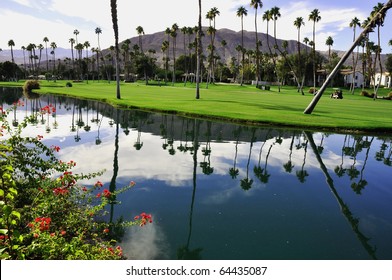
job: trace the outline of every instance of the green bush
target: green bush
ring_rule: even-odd
[[[370,94],[366,91],[362,91],[360,95],[363,96],[371,98],[374,98],[374,93]]]
[[[26,92],[30,92],[34,89],[40,89],[40,85],[38,81],[36,80],[26,80],[25,85],[24,83],[23,90]]]
[[[71,82],[67,82],[66,85],[66,87],[72,87],[72,83]]]
[[[98,259],[107,260],[124,258],[121,247],[117,246],[116,240],[120,240],[123,227],[137,225],[142,226],[152,221],[151,215],[143,213],[133,221],[125,222],[121,220],[110,223],[104,222],[105,210],[106,206],[117,203],[116,197],[120,193],[130,189],[136,184],[132,183],[117,191],[113,192],[103,188],[102,182],[95,180],[102,172],[81,175],[72,173],[72,169],[76,163],[72,161],[66,163],[57,159],[56,154],[61,148],[56,146],[48,147],[42,143],[43,136],[31,137],[21,137],[22,129],[27,126],[29,119],[25,119],[18,127],[12,128],[7,121],[8,112],[4,112],[0,107],[0,120],[3,124],[0,130],[0,136],[6,136],[0,142],[0,202],[2,209],[0,216],[0,259]],[[78,180],[93,180],[90,188],[79,185]]]

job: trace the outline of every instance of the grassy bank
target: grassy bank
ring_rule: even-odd
[[[121,100],[116,99],[115,82],[108,83],[103,81],[95,82],[72,83],[72,87],[66,87],[66,81],[49,82],[43,81],[40,89],[35,91],[44,94],[60,94],[79,98],[99,100],[117,106],[125,108],[134,108],[174,113],[187,116],[196,116],[243,123],[262,124],[282,126],[294,126],[335,131],[338,130],[367,131],[392,134],[392,102],[388,100],[374,100],[370,98],[359,96],[360,89],[354,95],[348,94],[348,90],[343,91],[345,97],[341,100],[331,99],[332,88],[326,92],[311,115],[306,115],[302,113],[314,96],[306,92],[303,97],[294,87],[283,87],[279,93],[277,87],[272,87],[270,91],[259,90],[252,86],[227,85],[223,84],[210,85],[208,90],[202,84],[199,101],[195,99],[195,84],[189,84],[185,88],[181,82],[172,87],[170,83],[166,86],[152,85],[146,86],[142,83],[121,83]],[[386,96],[392,90],[388,89],[380,89],[379,96]],[[0,86],[20,86],[24,83],[0,83]]]

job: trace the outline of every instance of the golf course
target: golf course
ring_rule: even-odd
[[[95,100],[107,103],[117,107],[154,111],[180,115],[253,125],[263,125],[332,131],[348,131],[352,133],[370,132],[380,134],[392,134],[392,101],[384,98],[390,96],[391,89],[379,89],[377,99],[361,96],[361,89],[356,89],[355,94],[350,94],[348,89],[343,89],[343,99],[334,99],[330,97],[334,91],[333,87],[327,89],[312,114],[303,114],[304,110],[312,100],[313,95],[309,93],[309,88],[304,89],[305,94],[298,93],[295,87],[284,86],[280,89],[276,86],[272,86],[270,90],[262,90],[250,85],[225,84],[221,83],[210,84],[207,89],[205,84],[200,84],[200,99],[195,99],[195,84],[175,83],[177,84],[153,82],[146,86],[144,82],[128,83],[120,83],[121,99],[116,99],[116,83],[104,81],[73,82],[69,81],[40,81],[40,89],[34,90],[38,94],[46,94],[63,95],[83,99]],[[18,82],[1,82],[0,87],[6,87],[14,86],[23,87],[24,81]],[[374,89],[370,88],[367,92],[372,93]]]

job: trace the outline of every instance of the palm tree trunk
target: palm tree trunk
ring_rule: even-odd
[[[197,60],[196,79],[196,99],[200,99],[200,79],[201,61],[201,55],[202,51],[201,40],[201,31],[202,33],[201,27],[202,29],[201,20],[201,8],[202,10],[201,4],[201,0],[198,0],[199,12],[198,22],[197,39],[197,44],[196,49],[197,47]]]
[[[373,17],[369,23],[355,41],[349,50],[345,54],[338,63],[333,70],[329,75],[322,86],[306,109],[305,108],[304,114],[311,114],[313,111],[324,92],[330,82],[334,77],[355,48],[368,33],[372,31],[378,18],[381,17],[385,17],[386,13],[392,6],[392,0],[389,0],[377,14]]]
[[[120,88],[120,83],[119,56],[119,48],[118,39],[119,35],[118,28],[117,7],[117,1],[115,0],[111,0],[111,11],[112,17],[113,27],[115,38],[115,50],[116,70],[116,95],[117,99],[121,99]]]

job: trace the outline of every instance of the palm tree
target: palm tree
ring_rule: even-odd
[[[281,17],[280,10],[280,8],[275,6],[273,7],[272,7],[270,11],[272,19],[274,23],[274,58],[276,55],[276,50],[280,50],[278,51],[282,54],[277,43],[276,28],[276,23],[278,18]],[[274,59],[274,63],[276,75],[278,80],[278,83],[279,93],[281,88],[279,80],[279,71],[277,71],[276,59]]]
[[[8,45],[11,49],[11,55],[12,63],[15,63],[14,59],[13,48],[15,45],[14,41],[12,39],[8,41]]]
[[[83,45],[85,47],[86,51],[86,56],[87,72],[87,82],[88,84],[88,80],[89,64],[88,50],[90,46],[90,45],[89,41],[85,41]]]
[[[23,46],[21,48],[23,52],[24,64],[24,68],[26,71],[26,63],[25,54],[26,48],[27,47]]]
[[[48,53],[48,49],[47,44],[49,41],[48,37],[44,37],[43,40],[44,44],[45,42],[46,56],[46,71],[48,71],[49,67]]]
[[[201,15],[202,9],[201,0],[198,0],[199,13],[198,20],[198,26],[196,38],[197,46],[196,45],[197,51],[197,60],[196,79],[196,99],[199,99],[200,97],[200,74],[202,49],[201,40],[202,26],[201,21],[202,16]]]
[[[163,59],[165,66],[165,83],[167,82],[167,78],[168,64],[168,58],[167,51],[169,47],[169,42],[166,40],[165,40],[162,42],[161,49],[163,55]]]
[[[277,41],[276,30],[276,23],[278,19],[279,18],[281,17],[280,10],[280,8],[275,6],[273,7],[272,7],[270,11],[271,13],[272,19],[274,22],[274,36],[275,44],[274,48],[277,49],[278,49]]]
[[[56,67],[55,60],[56,62],[55,55],[55,49],[57,48],[57,44],[55,42],[51,42],[50,46],[52,50],[51,53],[53,56],[53,63],[54,61],[53,70],[53,75]]]
[[[171,38],[172,36],[173,45],[172,43],[173,59],[173,71],[172,84],[174,85],[176,81],[176,69],[175,65],[176,61],[176,54],[175,52],[176,48],[176,44],[177,32],[179,29],[179,27],[175,22],[172,26],[170,34]]]
[[[297,28],[298,32],[297,46],[298,52],[298,66],[297,64],[298,70],[298,79],[301,79],[302,75],[301,66],[301,51],[300,36],[300,32],[302,25],[305,25],[304,19],[301,17],[297,17],[295,21],[294,22],[294,26]],[[304,94],[304,93],[302,89],[302,84],[301,86],[300,83],[300,81],[298,81],[298,85],[299,85],[298,89],[298,93],[300,90],[303,96]]]
[[[361,25],[360,20],[356,17],[354,17],[351,22],[350,21],[349,27],[353,28],[353,42],[355,42],[356,36],[356,27],[360,27]],[[353,77],[355,77],[356,73],[356,67],[358,59],[359,50],[357,50],[357,59],[355,59],[354,51],[352,56],[353,70]],[[354,93],[355,88],[355,84],[353,81],[351,85],[351,91],[353,95]],[[359,44],[358,47],[359,49]]]
[[[316,87],[316,70],[315,51],[315,29],[316,23],[320,21],[321,19],[320,13],[318,9],[314,9],[309,15],[308,21],[313,21],[313,50],[312,54],[313,60],[313,84],[314,90]]]
[[[144,30],[142,26],[138,26],[136,29],[137,33],[139,37],[139,45],[141,53],[143,53],[142,41],[142,37],[145,33]]]
[[[261,0],[251,0],[250,6],[254,8],[255,10],[255,31],[256,49],[256,83],[257,85],[260,77],[260,57],[259,44],[257,26],[257,12],[259,7],[261,9],[263,6],[263,2],[262,4]]]
[[[74,54],[73,47],[74,49],[75,40],[74,38],[70,38],[69,41],[69,42],[71,45],[71,50],[72,66],[74,70]]]
[[[214,31],[211,33],[211,46],[212,44],[211,51],[211,60],[210,78],[212,78],[214,82],[215,77],[214,76],[214,55],[215,45],[216,27],[216,17],[220,15],[220,12],[217,7],[214,7],[210,9],[209,13],[213,22],[213,28],[210,30]]]
[[[328,59],[330,63],[331,55],[331,48],[333,45],[334,41],[332,37],[331,36],[327,36],[329,37],[327,38],[325,43],[328,47]]]
[[[40,67],[42,55],[42,51],[44,48],[42,44],[39,44],[37,47],[39,51],[39,55],[38,66],[38,70],[40,70]]]
[[[95,30],[95,34],[97,34],[97,40],[98,48],[96,50],[97,60],[97,64],[98,80],[99,78],[99,71],[100,67],[99,62],[99,54],[101,53],[100,42],[100,34],[102,34],[102,29],[100,27],[96,27]]]
[[[73,33],[75,36],[75,41],[77,45],[78,43],[78,41],[77,36],[78,36],[80,32],[76,29],[73,31]]]
[[[111,14],[113,26],[115,41],[116,70],[116,95],[117,99],[121,99],[120,88],[120,82],[119,63],[119,46],[118,42],[119,36],[118,24],[117,11],[117,0],[111,0]]]
[[[378,48],[377,47],[376,51],[375,64],[377,59],[378,59],[379,63],[380,73],[382,76],[383,70],[381,58],[381,44],[380,40],[381,34],[380,30],[382,25],[384,25],[385,15],[379,16],[378,17],[379,12],[383,7],[384,6],[382,3],[378,3],[377,5],[373,7],[373,11],[371,13],[371,17],[376,19],[375,20],[375,25],[377,26]],[[374,95],[374,99],[376,99],[379,86],[380,86],[380,82],[379,82],[375,90]]]
[[[237,11],[236,15],[241,18],[241,47],[243,50],[244,46],[244,36],[243,21],[243,17],[246,16],[247,16],[247,9],[243,6],[242,6],[238,8]],[[243,51],[242,58],[242,66],[244,69],[244,61],[245,55]],[[242,71],[241,83],[241,87],[243,84],[243,77],[244,71]]]

